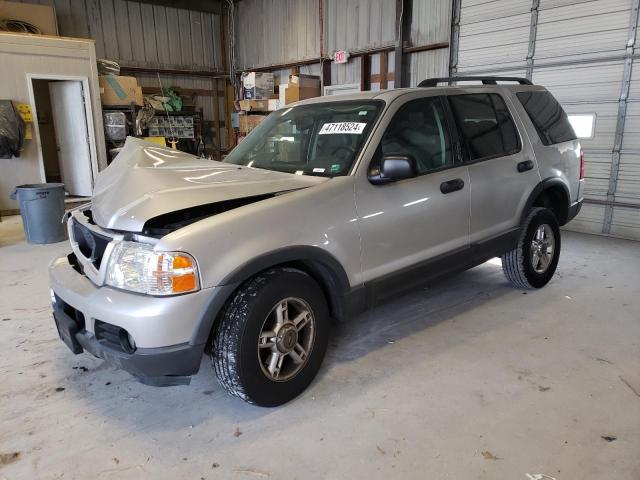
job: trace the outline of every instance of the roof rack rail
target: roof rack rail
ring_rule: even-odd
[[[452,82],[463,81],[480,81],[485,85],[496,85],[498,81],[507,81],[516,82],[522,85],[533,85],[531,81],[522,77],[511,77],[489,76],[462,76],[458,77],[447,77],[431,78],[421,81],[418,85],[418,87],[435,87],[440,83],[447,82],[450,86]]]

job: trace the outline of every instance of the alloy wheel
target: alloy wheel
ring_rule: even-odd
[[[542,224],[537,227],[531,242],[531,264],[534,271],[539,274],[544,273],[549,267],[555,254],[555,238],[552,228],[547,224]]]
[[[282,300],[275,305],[266,317],[260,332],[257,348],[259,362],[263,373],[271,380],[280,382],[290,380],[303,369],[312,350],[315,338],[315,319],[311,308],[303,299],[290,297]]]

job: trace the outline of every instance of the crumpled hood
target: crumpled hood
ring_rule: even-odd
[[[235,199],[304,188],[324,182],[328,178],[296,175],[253,168],[204,159],[138,139],[129,137],[121,151],[110,165],[97,176],[92,199],[93,220],[104,228],[135,232],[141,232],[145,222],[159,215],[196,206]]]

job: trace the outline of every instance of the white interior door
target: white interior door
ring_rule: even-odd
[[[82,81],[50,81],[49,88],[57,147],[62,180],[68,193],[75,196],[91,196],[92,190],[92,172],[90,151]]]

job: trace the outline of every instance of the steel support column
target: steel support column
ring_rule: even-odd
[[[614,144],[613,148],[607,195],[607,205],[605,209],[604,219],[602,232],[606,234],[610,234],[613,215],[613,211],[617,186],[626,117],[628,98],[629,93],[636,40],[636,34],[638,23],[638,15],[640,7],[640,0],[633,0],[632,4],[627,42],[621,91],[618,104],[618,109]]]
[[[532,4],[531,13],[530,27],[528,49],[526,60],[527,65],[526,70],[526,79],[532,80],[533,67],[537,34],[538,20],[538,12],[539,8],[540,0],[533,0]]]
[[[394,84],[395,88],[408,87],[410,78],[409,71],[409,57],[404,55],[405,46],[408,42],[411,32],[412,6],[412,0],[396,0],[396,35],[395,58],[395,79]]]
[[[462,0],[453,0],[452,6],[451,29],[450,51],[449,68],[449,76],[451,77],[456,76],[457,72],[459,46],[460,24],[461,4]]]

